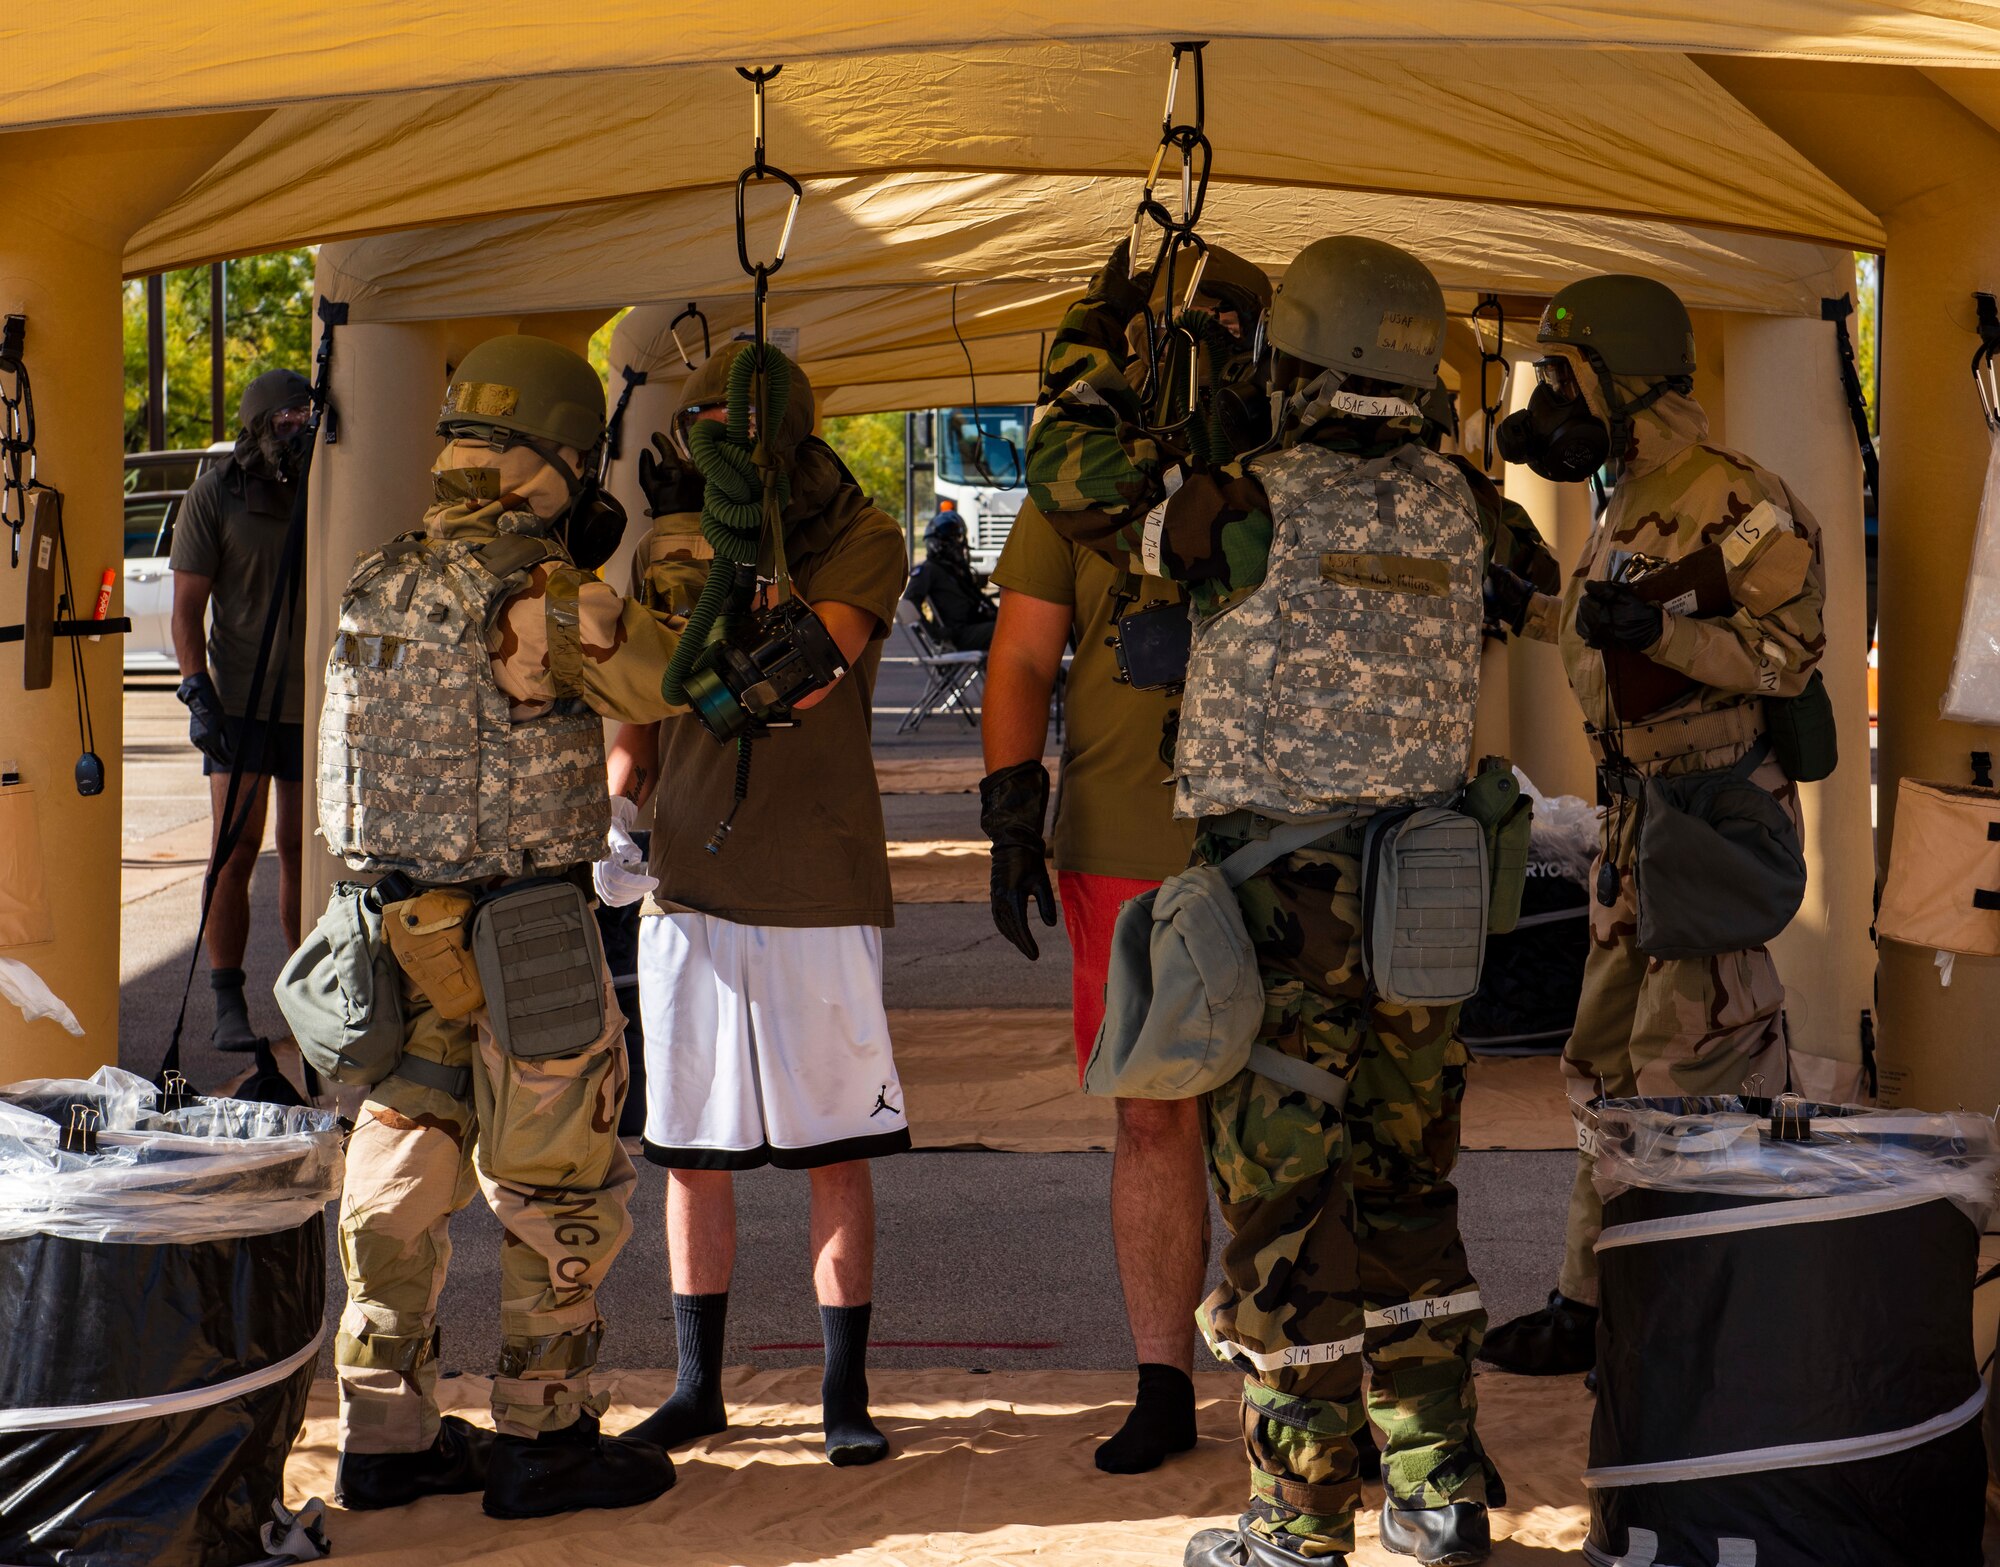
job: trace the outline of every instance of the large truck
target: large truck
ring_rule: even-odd
[[[912,533],[919,539],[929,517],[916,517],[918,497],[917,473],[929,469],[934,481],[934,509],[954,509],[965,519],[974,569],[990,573],[1026,496],[1025,464],[1030,405],[984,405],[915,411],[908,415],[906,449],[910,470],[908,489]]]

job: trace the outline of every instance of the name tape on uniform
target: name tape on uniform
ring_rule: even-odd
[[[1320,558],[1320,578],[1348,588],[1442,598],[1449,596],[1450,570],[1446,561],[1421,557],[1367,553],[1323,553]]]

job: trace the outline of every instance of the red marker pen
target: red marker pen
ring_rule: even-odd
[[[100,621],[108,619],[116,577],[115,568],[107,568],[103,571],[92,619]],[[101,641],[101,636],[93,635],[88,639],[94,643]]]

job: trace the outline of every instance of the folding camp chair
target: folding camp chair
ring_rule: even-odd
[[[906,599],[899,602],[895,619],[910,641],[926,679],[926,689],[900,723],[897,734],[916,731],[924,720],[941,709],[954,708],[972,728],[977,728],[977,709],[967,701],[967,694],[983,677],[987,655],[980,651],[958,651],[947,646],[923,617],[917,605]]]

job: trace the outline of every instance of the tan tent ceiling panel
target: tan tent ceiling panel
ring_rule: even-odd
[[[1882,240],[1878,222],[1684,56],[1443,46],[1422,50],[1218,42],[1209,50],[1207,122],[1219,181],[1409,193],[1675,220],[1870,248]],[[134,238],[127,260],[132,274],[297,244],[733,182],[749,156],[749,89],[731,70],[703,66],[641,72],[590,81],[535,81],[279,110]],[[1155,44],[1039,44],[870,60],[801,61],[771,90],[770,156],[802,178],[897,169],[1124,174],[1134,183],[1156,143],[1168,51]]]
[[[1434,0],[1421,6],[1377,0],[1172,0],[1147,6],[1141,28],[1130,5],[1082,6],[1050,0],[974,0],[930,8],[856,0],[681,0],[669,9],[652,0],[589,0],[553,7],[540,0],[441,0],[416,8],[401,0],[311,0],[283,7],[260,0],[205,0],[196,17],[120,0],[17,4],[0,30],[9,72],[0,129],[134,115],[257,106],[684,63],[729,64],[948,49],[1019,40],[1091,41],[1107,37],[1258,37],[1333,43],[1484,43],[1762,54],[1942,66],[2000,63],[2000,22],[1989,0],[1534,0]]]

